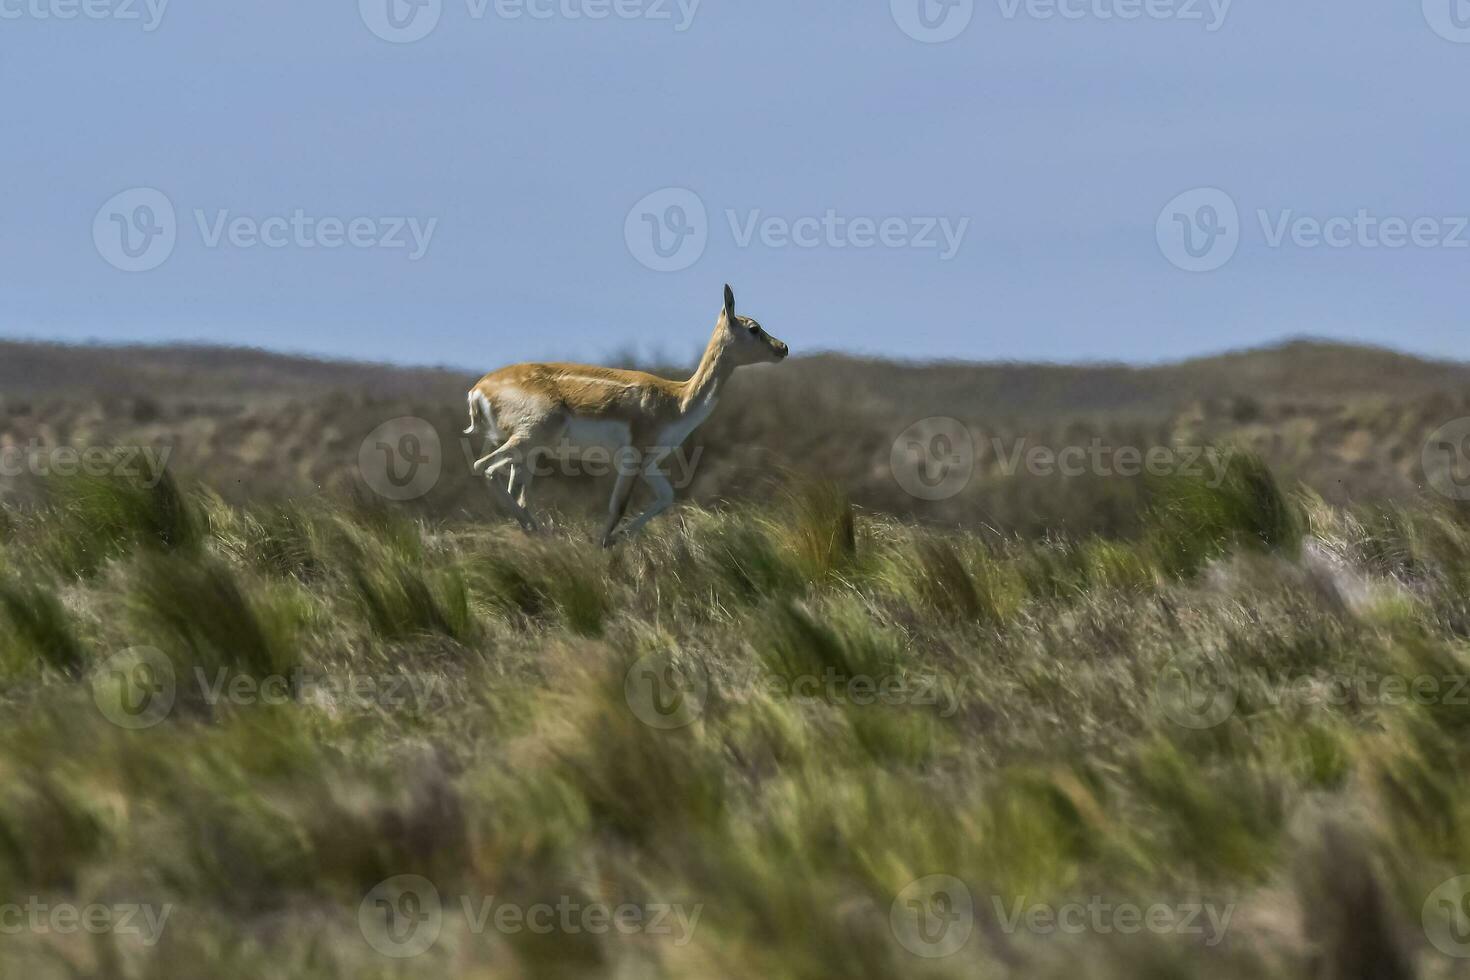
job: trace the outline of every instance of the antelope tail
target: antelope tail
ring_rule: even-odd
[[[462,432],[466,435],[472,435],[479,429],[482,423],[487,432],[493,435],[494,429],[490,406],[487,399],[483,393],[476,389],[470,391],[467,398],[468,404],[469,426]]]

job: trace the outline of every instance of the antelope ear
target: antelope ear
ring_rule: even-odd
[[[734,295],[729,283],[724,286],[724,313],[727,319],[733,320],[734,316]]]

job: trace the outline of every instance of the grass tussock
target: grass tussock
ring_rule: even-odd
[[[200,519],[193,502],[188,499],[168,472],[135,476],[114,475],[55,478],[49,488],[52,505],[39,546],[63,575],[83,576],[95,573],[103,564],[138,547],[164,552],[187,551],[196,547],[201,539]]]
[[[430,571],[404,563],[391,561],[383,566],[359,565],[351,570],[352,583],[364,617],[373,631],[385,639],[401,639],[423,634],[436,634],[459,640],[469,640],[473,635],[474,623],[469,604],[469,596],[463,577],[454,570]]]
[[[31,667],[46,667],[71,676],[78,676],[85,668],[87,656],[69,615],[55,591],[46,585],[0,581],[0,624],[5,627],[0,643],[8,669],[19,674]]]
[[[1154,507],[1154,540],[1169,568],[1184,574],[1201,568],[1205,563],[1235,548],[1293,552],[1302,540],[1302,518],[1259,455],[1232,449],[1225,458],[1222,475],[1171,476],[1158,482]]]
[[[284,675],[299,661],[298,634],[302,616],[288,601],[270,593],[218,559],[147,556],[141,558],[130,600],[135,622],[135,636],[167,652],[183,669],[237,670],[249,677],[261,678]]]

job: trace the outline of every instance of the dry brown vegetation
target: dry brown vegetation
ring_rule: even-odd
[[[1148,499],[1148,479],[1090,472],[1075,476],[1004,473],[1002,460],[1020,448],[1207,446],[1241,446],[1259,454],[1288,486],[1300,482],[1334,503],[1410,500],[1422,488],[1421,451],[1428,432],[1470,412],[1470,366],[1422,360],[1383,350],[1304,341],[1153,368],[996,364],[902,364],[823,354],[738,373],[718,411],[690,443],[697,474],[680,498],[706,506],[767,495],[777,473],[791,470],[837,482],[861,508],[937,524],[983,526],[1033,537],[1051,532],[1132,534]],[[480,368],[459,372],[322,361],[222,348],[81,348],[0,343],[0,444],[170,446],[172,471],[182,479],[202,481],[236,503],[353,490],[361,440],[382,421],[408,414],[428,420],[440,436],[445,473],[432,493],[412,505],[420,516],[484,521],[496,517],[489,497],[468,472],[463,397]],[[934,415],[958,419],[974,434],[976,474],[961,494],[939,502],[917,501],[896,484],[889,465],[894,440],[911,424]],[[608,487],[586,478],[557,478],[539,485],[537,496],[574,516],[601,507]],[[24,482],[0,477],[0,491],[24,496]]]

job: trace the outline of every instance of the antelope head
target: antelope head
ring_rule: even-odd
[[[785,343],[768,334],[754,318],[736,314],[734,296],[731,287],[727,284],[724,291],[724,305],[716,330],[724,334],[729,355],[737,366],[780,361],[789,356],[789,348]]]

